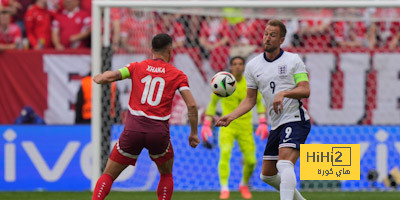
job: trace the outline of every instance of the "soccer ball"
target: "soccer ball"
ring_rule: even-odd
[[[221,97],[227,97],[233,94],[236,89],[236,82],[235,78],[232,74],[228,72],[223,71],[214,75],[211,80],[211,88],[214,94]]]

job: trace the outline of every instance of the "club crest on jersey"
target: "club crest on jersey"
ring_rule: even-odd
[[[287,65],[279,65],[278,68],[278,74],[280,78],[285,78],[287,74]]]
[[[165,73],[165,68],[163,67],[155,67],[148,65],[148,68],[146,70],[153,73]]]

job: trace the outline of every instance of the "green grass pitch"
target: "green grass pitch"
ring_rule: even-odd
[[[303,196],[308,200],[400,200],[400,192],[302,192]],[[91,200],[91,192],[0,192],[0,200]],[[112,191],[105,200],[157,200],[156,192],[122,192]],[[199,192],[174,192],[172,199],[175,200],[218,200],[219,194],[218,192]],[[253,200],[279,200],[279,193],[275,192],[253,192]],[[230,200],[241,200],[242,198],[238,192],[231,192]]]

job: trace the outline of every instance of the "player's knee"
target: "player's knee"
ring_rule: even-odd
[[[227,148],[221,148],[220,153],[222,159],[230,159],[231,153],[231,149]]]
[[[292,162],[288,160],[279,160],[276,165],[277,168],[280,173],[281,173],[286,170],[289,169],[289,170],[293,170],[294,166]]]
[[[161,175],[162,174],[172,174],[173,159],[171,159],[159,165],[157,165],[158,169]]]
[[[260,179],[264,182],[268,184],[271,184],[274,179],[274,176],[265,176],[262,174],[260,174]]]
[[[245,158],[244,160],[244,164],[252,167],[256,165],[256,160],[251,158]]]

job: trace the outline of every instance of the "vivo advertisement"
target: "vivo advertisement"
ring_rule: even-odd
[[[75,126],[17,126],[1,125],[0,130],[0,191],[33,191],[37,190],[56,191],[79,191],[90,190],[91,166],[91,134],[89,125]],[[397,187],[389,177],[396,177],[400,166],[400,126],[313,126],[307,141],[310,144],[360,144],[360,180],[352,181],[338,181],[334,184],[338,189],[355,191],[376,188],[385,190],[391,187]],[[174,169],[174,189],[178,191],[196,190],[201,191],[219,191],[218,166],[219,151],[216,139],[212,148],[199,145],[195,150],[188,145],[189,126],[170,126],[172,144],[175,152]],[[135,167],[131,166],[124,171],[113,185],[113,190],[156,190],[159,178],[157,167],[150,159],[146,150],[143,150]],[[253,190],[274,190],[258,178],[261,171],[262,155],[266,142],[256,138],[257,167],[249,183]],[[237,189],[241,178],[241,170],[242,156],[236,143],[232,153],[229,185],[232,190]],[[116,142],[123,126],[114,126],[112,132],[112,144]],[[299,181],[299,162],[295,169],[298,179],[298,189],[305,189],[310,181]],[[214,136],[219,132],[215,129]]]

